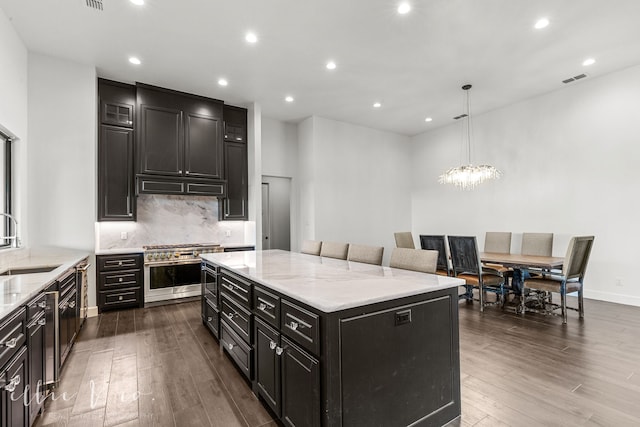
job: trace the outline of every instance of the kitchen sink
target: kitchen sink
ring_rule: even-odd
[[[0,273],[0,276],[15,275],[42,273],[49,272],[59,267],[61,265],[54,265],[50,266],[42,266],[34,267],[16,268],[8,269]]]

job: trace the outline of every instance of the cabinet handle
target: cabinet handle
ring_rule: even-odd
[[[123,296],[119,296],[118,299],[120,301],[124,300],[123,299]]]
[[[46,324],[46,320],[47,319],[43,318],[38,321],[38,325],[42,326]]]
[[[278,356],[280,356],[283,352],[283,348],[279,347],[276,347],[275,351]]]
[[[123,264],[122,260],[121,262],[120,260],[118,263],[118,266],[122,266]]]
[[[121,276],[118,281],[121,282],[123,282],[123,278]]]
[[[231,350],[233,350],[234,346],[234,344],[230,343],[228,345],[228,349]]]
[[[207,317],[207,322],[212,322],[213,321],[213,317]]]
[[[267,307],[267,305],[263,303],[260,303],[258,307],[258,309],[262,311],[266,311]]]
[[[178,173],[181,174],[182,174],[182,170],[178,170]]]
[[[232,318],[238,313],[225,313],[225,316],[230,320],[234,319]]]
[[[15,348],[17,344],[17,338],[13,338],[3,343],[2,344],[8,348]]]
[[[18,374],[17,376],[11,379],[9,383],[4,387],[6,391],[11,392],[13,392],[18,384],[20,384],[20,377]]]
[[[269,345],[271,350],[272,350],[276,349],[277,345],[274,341],[270,341],[270,344]]]
[[[46,308],[46,301],[43,301],[39,303],[38,306],[40,308]]]
[[[75,301],[71,301],[73,302],[69,303],[69,308],[75,308],[76,304]]]
[[[291,321],[289,325],[290,328],[295,331],[298,329],[299,325],[297,322]]]

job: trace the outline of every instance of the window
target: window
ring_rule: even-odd
[[[11,139],[0,131],[0,212],[12,215],[12,196],[11,191],[12,187],[11,176]],[[3,237],[13,236],[16,231],[12,220],[8,217],[0,217],[0,236]],[[12,239],[0,239],[0,248],[9,247],[14,243]]]

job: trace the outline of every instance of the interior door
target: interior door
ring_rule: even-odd
[[[269,237],[271,232],[270,221],[270,214],[269,191],[269,184],[263,182],[262,185],[262,249],[264,250],[271,249]]]
[[[275,249],[290,250],[291,233],[290,229],[291,189],[291,178],[283,177],[263,176],[263,249],[268,249],[264,245],[267,240],[270,249]]]

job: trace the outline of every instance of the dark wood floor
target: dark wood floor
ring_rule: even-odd
[[[586,320],[578,321],[576,313],[570,313],[569,324],[562,326],[560,318],[529,314],[523,317],[495,308],[489,308],[481,315],[477,305],[460,304],[460,328],[462,419],[452,424],[461,426],[640,426],[640,308],[586,300]],[[72,352],[53,400],[47,401],[45,414],[38,419],[37,426],[84,426],[276,426],[270,415],[257,400],[246,383],[201,323],[198,302],[103,314],[87,321]]]

